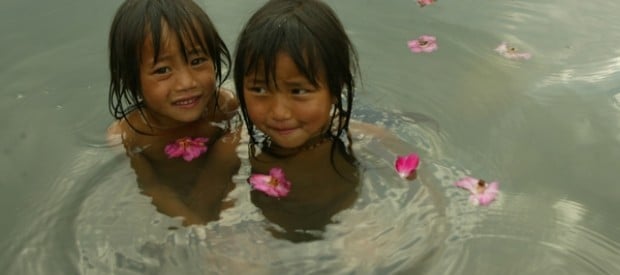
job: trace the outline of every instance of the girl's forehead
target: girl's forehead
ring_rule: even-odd
[[[287,52],[282,50],[274,54],[262,54],[254,53],[252,56],[248,57],[245,63],[247,73],[263,73],[266,71],[272,72],[277,70],[280,65],[281,67],[283,63],[292,63],[293,67],[298,70],[300,69],[298,65],[293,61],[293,57]],[[305,60],[302,66],[307,67]]]
[[[173,29],[165,20],[162,20],[158,34],[159,38],[160,49],[178,48],[180,44],[179,38],[182,39],[182,44],[189,48],[195,48],[201,44],[207,44],[203,36],[202,28],[195,22],[190,28],[190,26],[177,30]],[[147,28],[146,35],[143,44],[143,48],[149,47],[153,50],[153,43],[157,43],[159,41],[154,41],[154,37],[156,37],[151,29]],[[194,36],[196,33],[199,37]]]
[[[297,59],[286,51],[282,50],[273,55],[254,55],[245,62],[246,70],[245,75],[249,77],[257,77],[278,78],[282,72],[297,74],[301,75],[313,82],[325,81],[327,78],[326,73],[319,64],[311,64],[308,60],[306,55],[300,56]]]

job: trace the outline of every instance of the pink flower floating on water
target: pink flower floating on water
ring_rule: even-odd
[[[413,53],[420,53],[422,52],[429,53],[434,51],[437,50],[438,46],[436,42],[436,37],[428,35],[423,35],[414,40],[408,41],[408,46]]]
[[[285,177],[284,173],[282,169],[276,167],[269,170],[269,175],[259,174],[255,174],[251,175],[248,181],[254,189],[261,191],[266,194],[273,197],[283,197],[287,195],[291,187],[291,183]]]
[[[400,177],[405,179],[409,178],[414,175],[414,171],[415,172],[419,165],[420,159],[418,155],[413,153],[403,156],[397,156],[395,163],[395,168]]]
[[[437,1],[438,0],[417,0],[417,4],[418,3],[420,7],[423,7],[431,4]]]
[[[462,188],[469,190],[471,194],[469,198],[470,202],[475,205],[488,205],[495,200],[496,197],[499,192],[499,186],[498,182],[494,182],[488,183],[482,180],[470,177],[464,177],[455,183],[456,186]]]
[[[495,51],[506,58],[515,60],[522,59],[526,59],[526,60],[531,58],[531,54],[530,53],[522,52],[518,52],[516,48],[509,46],[506,42],[502,42],[500,45],[495,48]]]
[[[207,151],[206,143],[209,138],[199,137],[193,139],[189,137],[184,137],[177,140],[165,146],[164,150],[170,159],[171,158],[183,157],[184,160],[188,162],[198,157]]]

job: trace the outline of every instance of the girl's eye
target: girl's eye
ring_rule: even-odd
[[[199,58],[195,58],[190,61],[191,65],[194,66],[199,65],[207,61],[207,58],[203,57],[197,57]]]
[[[297,95],[301,95],[305,94],[309,92],[309,90],[305,89],[292,89],[291,92],[292,94]]]
[[[170,72],[172,70],[168,67],[162,67],[158,68],[154,70],[154,74],[165,74]]]
[[[266,90],[264,88],[260,87],[249,87],[246,89],[250,92],[258,94],[262,94],[266,93]]]

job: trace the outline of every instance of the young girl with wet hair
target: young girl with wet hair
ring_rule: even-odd
[[[253,203],[261,209],[265,217],[279,226],[270,229],[274,236],[295,241],[307,241],[319,238],[326,225],[332,222],[332,216],[353,205],[357,198],[359,177],[358,166],[352,151],[349,128],[357,64],[356,52],[341,23],[332,9],[323,2],[315,0],[270,0],[253,14],[240,33],[235,51],[234,78],[236,90],[249,135],[252,172],[256,174],[269,174],[273,168],[279,169],[290,183],[290,191],[283,197],[275,198],[254,190],[251,195]],[[273,181],[272,185],[284,182]]]
[[[222,201],[233,186],[231,177],[238,171],[240,163],[235,151],[239,135],[238,128],[242,123],[234,123],[239,103],[231,92],[220,87],[228,76],[227,68],[230,64],[230,54],[212,22],[202,8],[190,0],[126,0],[118,9],[112,23],[109,35],[109,66],[111,77],[109,93],[109,110],[117,120],[109,129],[109,137],[120,139],[137,175],[137,180],[143,193],[152,197],[153,204],[163,213],[172,216],[183,216],[186,224],[203,223],[217,218],[222,207]]]

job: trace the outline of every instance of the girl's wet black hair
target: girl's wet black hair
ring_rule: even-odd
[[[231,59],[229,51],[212,22],[204,10],[191,0],[126,0],[118,9],[112,23],[109,35],[109,68],[111,76],[109,92],[109,110],[116,119],[126,118],[129,113],[137,109],[141,112],[144,104],[141,94],[140,77],[141,50],[147,38],[151,35],[155,55],[154,60],[158,59],[160,52],[164,22],[179,41],[181,52],[187,63],[186,46],[184,42],[188,39],[193,42],[199,44],[201,48],[213,61],[218,87],[226,80],[229,74],[228,68],[223,75],[223,66],[230,67]]]
[[[235,51],[233,74],[236,91],[247,127],[251,144],[258,144],[257,134],[249,117],[243,93],[244,89],[244,77],[259,71],[264,72],[264,80],[272,81],[275,86],[275,63],[277,55],[282,52],[287,53],[293,60],[300,71],[312,84],[317,85],[319,77],[325,77],[330,93],[335,100],[335,104],[328,129],[334,129],[327,133],[330,137],[338,139],[346,135],[350,146],[351,140],[348,129],[354,95],[355,77],[358,70],[357,53],[335,12],[326,4],[317,0],[271,0],[256,11],[243,28],[238,38]]]

